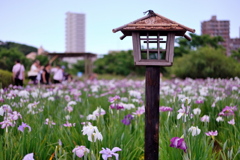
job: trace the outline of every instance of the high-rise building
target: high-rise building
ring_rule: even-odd
[[[213,36],[221,36],[224,40],[225,41],[220,43],[224,48],[225,46],[226,51],[226,55],[231,55],[231,51],[234,50],[238,49],[240,46],[240,40],[239,38],[231,39],[230,36],[230,22],[227,20],[217,20],[217,17],[213,15],[209,21],[203,21],[201,24],[201,34],[207,34]]]
[[[65,29],[66,27],[65,33],[66,31],[65,35],[66,51],[64,52],[72,52],[70,53],[79,52],[85,52],[85,14],[68,12],[66,14]]]
[[[221,42],[221,46],[222,44],[226,49],[227,55],[228,55],[230,51],[229,52],[229,47],[230,33],[229,35],[230,29],[230,22],[226,20],[222,21],[218,21],[216,16],[212,16],[212,18],[208,21],[203,21],[201,24],[201,33],[203,34],[207,34],[213,36],[221,36],[224,40],[224,42]]]
[[[238,50],[240,47],[240,38],[232,38],[231,40],[230,38],[230,43],[229,44],[230,50]]]

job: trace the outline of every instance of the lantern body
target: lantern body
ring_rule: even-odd
[[[150,32],[132,32],[133,49],[134,57],[134,61],[135,65],[154,66],[171,66],[173,62],[174,50],[174,41],[175,33],[173,32],[152,32],[148,31]]]
[[[124,34],[120,38],[121,40],[128,36],[132,36],[134,59],[135,65],[144,66],[172,66],[173,62],[174,50],[174,42],[175,36],[183,36],[190,41],[192,39],[186,35],[185,36],[186,31],[195,32],[195,30],[187,27],[183,25],[169,19],[156,13],[149,9],[149,14],[146,16],[129,23],[120,27],[111,30],[115,33],[120,31]]]

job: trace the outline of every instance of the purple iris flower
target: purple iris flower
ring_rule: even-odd
[[[22,121],[22,126],[21,124],[18,128],[19,131],[24,132],[24,129],[27,127],[29,129],[29,133],[31,131],[31,127],[25,123],[23,122]]]
[[[119,100],[120,100],[120,96],[116,95],[113,97],[109,97],[109,100],[107,100],[111,103],[113,103]]]
[[[170,112],[174,110],[170,107],[165,106],[161,106],[159,109],[160,112],[168,112],[169,111]]]
[[[196,104],[200,104],[204,103],[204,100],[196,100],[195,102]]]
[[[218,131],[217,130],[215,131],[211,131],[204,133],[208,136],[217,136],[218,135]]]
[[[118,104],[111,104],[110,107],[112,109],[120,110],[125,108],[121,105],[119,104]]]
[[[185,153],[187,149],[187,148],[186,144],[183,138],[175,137],[174,137],[170,140],[171,142],[170,147],[182,149]]]
[[[230,116],[234,115],[234,111],[237,111],[237,107],[235,106],[227,106],[224,108],[223,109],[218,115],[221,116]]]
[[[102,148],[102,150],[98,153],[102,154],[102,158],[105,160],[107,160],[110,156],[110,158],[114,156],[116,157],[116,160],[118,160],[119,155],[116,153],[114,152],[120,151],[122,150],[118,147],[114,147],[111,151],[109,148],[104,149],[106,148]]]
[[[128,116],[127,114],[121,122],[126,125],[130,125],[131,123],[131,121],[134,117],[130,114],[128,114]]]
[[[0,97],[0,102],[4,102],[4,99]]]

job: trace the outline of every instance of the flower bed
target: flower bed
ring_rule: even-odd
[[[70,159],[84,159],[95,160],[104,159],[123,159],[127,160],[136,159],[144,159],[144,115],[145,81],[125,80],[107,80],[85,81],[73,82],[49,87],[41,86],[28,86],[25,88],[19,88],[12,86],[0,91],[0,123],[1,127],[0,132],[0,160],[6,160],[33,159],[37,160]],[[240,78],[230,79],[231,80],[221,79],[194,80],[190,79],[182,80],[177,79],[164,81],[161,82],[160,93],[160,106],[159,104],[160,118],[159,151],[159,159],[167,159],[171,160],[182,159],[240,159],[238,153],[240,144],[239,137],[239,113]]]

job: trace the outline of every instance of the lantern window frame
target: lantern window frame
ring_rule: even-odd
[[[119,27],[112,30],[114,34],[115,33],[119,31],[120,31],[124,34],[119,38],[122,40],[127,36],[132,36],[133,53],[134,59],[134,63],[135,65],[144,66],[173,66],[174,46],[175,36],[182,36],[186,38],[187,40],[191,41],[191,37],[190,37],[186,35],[186,31],[189,31],[193,33],[195,32],[195,29],[192,29],[174,21],[167,18],[158,14],[151,10],[148,10],[148,15],[141,18]],[[145,38],[147,39],[146,44],[147,42],[147,52],[145,57],[141,57],[141,53],[143,50],[141,47],[141,42],[143,39],[142,40],[140,36],[145,35],[146,37],[146,33],[149,33],[149,35],[158,36],[156,37],[162,36],[166,36],[165,57],[165,59],[160,59],[160,52],[163,52],[159,46],[159,44],[157,44],[157,50],[151,49],[150,48],[151,39]],[[149,56],[150,51],[154,54],[155,51],[155,57],[159,57],[152,60]],[[155,41],[160,42],[160,37],[158,40],[158,37]]]
[[[165,32],[165,33],[160,31],[156,32],[147,31],[145,32],[132,32],[133,52],[134,57],[134,61],[135,65],[141,65],[145,66],[149,65],[154,66],[172,66],[173,63],[174,47],[175,33],[173,32]],[[151,59],[149,55],[150,55],[150,52],[156,52],[157,54],[157,59]],[[146,49],[142,49],[141,40],[145,40],[147,47]],[[156,43],[157,49],[156,48],[154,49],[149,48],[149,43]],[[147,59],[142,58],[142,54],[145,50],[147,53]],[[161,49],[160,46],[161,43],[166,43],[166,47],[165,49]],[[162,51],[163,53],[165,50],[166,56],[165,54],[165,59],[160,59]],[[165,42],[161,40],[161,36],[165,36],[166,38],[166,42]],[[149,36],[156,36],[156,38],[149,38]],[[146,38],[141,38],[142,36],[146,36]]]

